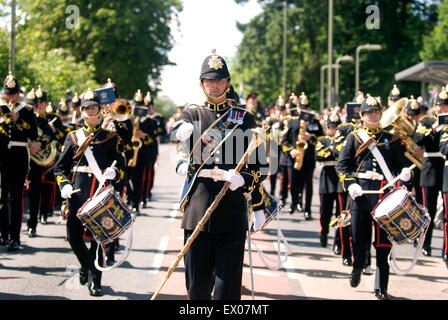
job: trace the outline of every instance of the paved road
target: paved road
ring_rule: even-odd
[[[12,253],[7,252],[6,247],[0,247],[0,300],[18,299],[79,300],[149,300],[182,247],[183,234],[180,228],[180,216],[175,207],[182,180],[174,174],[175,148],[171,145],[165,144],[160,147],[161,152],[156,173],[153,199],[137,218],[134,231],[133,249],[126,261],[119,267],[104,273],[102,281],[104,296],[99,298],[90,297],[87,288],[79,285],[76,272],[78,264],[65,238],[65,224],[56,224],[57,216],[50,217],[48,225],[38,225],[36,238],[27,238],[25,224],[29,215],[25,212],[22,233],[22,250]],[[265,231],[252,234],[252,256],[246,249],[242,296],[243,300],[346,300],[376,300],[373,294],[373,276],[363,276],[360,286],[352,289],[349,284],[350,267],[343,266],[341,258],[333,254],[331,247],[334,234],[330,234],[328,248],[322,248],[319,243],[319,232],[317,183],[314,183],[315,193],[312,211],[314,219],[306,222],[302,214],[281,212],[278,221],[273,221]],[[442,245],[441,231],[436,229],[434,233],[432,257],[420,257],[416,265],[408,275],[402,276],[391,273],[389,285],[389,294],[393,300],[448,300],[448,270],[440,257]],[[184,266],[181,262],[160,293],[156,300],[183,300],[187,299],[184,282]],[[398,263],[403,269],[411,263],[414,248],[410,245],[398,247]],[[288,244],[281,242],[280,257],[277,250],[279,226]],[[376,263],[373,250],[372,264]],[[122,246],[116,257],[124,251]],[[126,243],[123,237],[121,244]]]

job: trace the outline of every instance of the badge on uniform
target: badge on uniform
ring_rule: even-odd
[[[359,103],[347,103],[347,113],[346,122],[351,122],[353,118],[355,120],[361,119],[360,118],[360,114],[359,114],[361,106],[361,104]]]
[[[299,119],[300,120],[298,121],[303,120],[308,123],[312,122],[315,116],[314,113],[309,112],[302,110],[300,110]]]
[[[442,125],[448,124],[448,113],[443,113],[436,116],[438,117],[438,121],[439,125],[440,125],[444,124]]]
[[[111,104],[115,101],[115,94],[113,90],[113,88],[109,87],[110,88],[106,88],[96,89],[95,92],[98,96],[100,101],[100,105],[104,105]]]
[[[235,124],[239,124],[239,125],[243,124],[244,114],[245,116],[245,111],[238,110],[234,109],[232,109],[231,111],[230,109],[229,115],[227,121],[232,122]]]

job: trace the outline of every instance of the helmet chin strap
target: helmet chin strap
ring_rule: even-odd
[[[200,81],[200,86],[202,90],[206,97],[206,101],[213,104],[220,104],[226,101],[226,95],[227,93],[230,89],[230,80],[227,87],[221,95],[217,97],[215,97],[208,95],[203,85],[202,81]]]

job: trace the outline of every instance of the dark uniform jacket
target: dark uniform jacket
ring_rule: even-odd
[[[201,136],[215,121],[221,117],[225,120],[230,116],[232,110],[243,116],[242,122],[221,145],[210,160],[205,162],[202,169],[212,169],[216,167],[223,170],[235,169],[249,143],[251,136],[248,130],[255,127],[255,121],[253,115],[245,109],[238,107],[230,107],[225,103],[217,105],[206,103],[202,106],[187,108],[182,114],[177,122],[173,123],[171,131],[174,137],[179,126],[185,122],[193,124],[195,128],[193,134],[185,143],[189,143],[189,150],[197,143],[205,141]],[[268,166],[265,154],[251,160],[240,172],[245,182],[244,186],[233,191],[228,190],[204,227],[202,231],[215,233],[219,232],[240,231],[247,230],[247,201],[243,193],[253,191],[267,175]],[[182,222],[182,228],[189,230],[194,230],[196,226],[221,190],[225,182],[197,176],[188,195],[188,201],[185,206]],[[263,153],[264,147],[256,151]],[[195,161],[190,158],[190,165]],[[262,163],[265,170],[261,171]],[[208,140],[209,144],[214,142]],[[203,142],[201,149],[205,146]],[[263,163],[260,159],[264,159]]]
[[[448,163],[447,161],[448,151],[448,126],[446,126],[442,129],[441,133],[440,144],[440,151],[445,157],[445,163]],[[443,187],[442,191],[444,192],[448,192],[448,165],[444,165],[443,176]]]
[[[345,192],[351,184],[357,183],[361,186],[363,190],[379,190],[387,181],[385,176],[378,162],[370,150],[366,147],[363,152],[359,148],[363,143],[357,135],[358,131],[363,130],[367,132],[370,137],[374,137],[378,149],[382,155],[392,175],[397,176],[401,171],[407,161],[404,155],[405,148],[399,139],[395,138],[391,133],[382,129],[371,130],[366,128],[355,130],[348,135],[344,142],[338,158],[336,169]],[[366,210],[370,211],[376,203],[369,203],[369,201],[363,201],[352,201],[352,208],[362,210]],[[356,177],[357,173],[364,173],[370,171],[383,175],[383,179],[375,180]],[[378,195],[374,197],[367,198],[377,199]],[[361,152],[356,156],[357,151]],[[358,197],[357,200],[363,197]]]
[[[335,155],[336,159],[338,158],[344,142],[348,135],[353,131],[357,129],[357,128],[354,122],[344,122],[338,126],[334,137],[334,143],[335,147],[333,151]],[[342,185],[339,179],[338,185],[338,189],[337,192],[342,193],[347,192],[343,190]]]
[[[33,140],[37,139],[37,122],[36,117],[32,108],[28,105],[22,103],[18,103],[13,109],[16,110],[20,109],[18,113],[18,118],[17,122],[12,122],[8,124],[6,122],[0,123],[0,125],[6,133],[11,141],[23,142],[27,142],[28,139]]]
[[[318,137],[323,135],[323,130],[321,125],[317,117],[314,117],[311,121],[306,123],[306,132],[307,132],[313,135],[311,139],[307,141],[308,145],[304,155],[303,165],[301,170],[313,170],[315,167],[316,158],[315,157],[315,145]],[[297,143],[300,127],[300,122],[298,117],[293,117],[288,123],[288,129],[282,138],[282,142],[283,150],[287,155],[287,160],[288,166],[292,167],[294,163],[294,159],[289,154],[292,149],[296,148],[296,141]]]
[[[321,171],[319,183],[319,194],[333,193],[337,193],[337,188],[339,181],[335,168],[337,158],[334,149],[335,147],[333,138],[329,136],[323,136],[318,138],[316,146],[316,160],[322,163],[323,166]]]
[[[94,174],[81,172],[72,172],[77,166],[88,167],[88,161],[84,155],[74,158],[79,148],[78,140],[75,133],[81,130],[86,137],[93,133],[94,137],[88,146],[92,151],[94,157],[98,165],[102,172],[116,160],[117,162],[115,166],[116,176],[113,182],[115,184],[121,183],[124,175],[124,157],[122,156],[123,146],[121,139],[116,133],[103,129],[99,125],[93,128],[84,127],[69,133],[66,139],[59,159],[56,165],[55,170],[56,179],[60,190],[67,184],[72,184],[74,190],[79,188],[81,191],[73,194],[69,200],[69,208],[75,212],[88,198],[93,196],[99,184]]]
[[[140,125],[140,130],[147,134],[146,138],[142,140],[142,146],[138,153],[140,153],[138,158],[139,163],[141,160],[145,166],[156,162],[158,152],[158,148],[157,139],[156,140],[158,130],[156,121],[150,117],[145,117],[140,120],[139,127]]]
[[[432,126],[437,119],[434,117],[423,116],[420,120],[414,135],[414,142],[423,148],[424,152],[439,152],[440,132],[435,132],[432,128]],[[430,187],[437,186],[442,188],[443,178],[442,172],[444,167],[444,157],[424,157],[422,161],[421,176],[420,182],[422,187]]]

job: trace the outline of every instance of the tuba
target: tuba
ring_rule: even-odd
[[[57,145],[57,141],[55,139],[49,143],[44,139],[43,135],[43,131],[37,127],[38,135],[37,141],[41,143],[41,148],[34,153],[34,154],[30,156],[31,160],[35,162],[38,166],[48,167],[54,164],[58,153]]]
[[[414,142],[413,137],[415,126],[407,116],[405,111],[408,100],[407,98],[402,98],[397,101],[382,114],[381,123],[382,128],[385,128],[389,126],[393,126],[392,132],[399,134],[406,145],[407,149],[404,155],[420,169],[422,164],[422,159],[415,155],[417,151],[421,148]]]
[[[135,133],[138,129],[139,131],[140,123],[140,117],[136,116],[138,117],[135,117],[134,126],[134,133],[131,140],[132,141],[132,145],[134,152],[133,158],[128,161],[128,166],[131,167],[135,167],[137,163],[138,154],[139,150],[142,146],[143,143],[142,143],[141,139],[140,139],[135,136]]]
[[[304,120],[300,120],[300,125],[297,142],[296,143],[296,147],[295,149],[299,152],[295,159],[294,160],[294,170],[298,170],[302,169],[305,152],[308,147],[308,143],[304,140],[299,137],[304,134],[306,131],[306,123]]]

